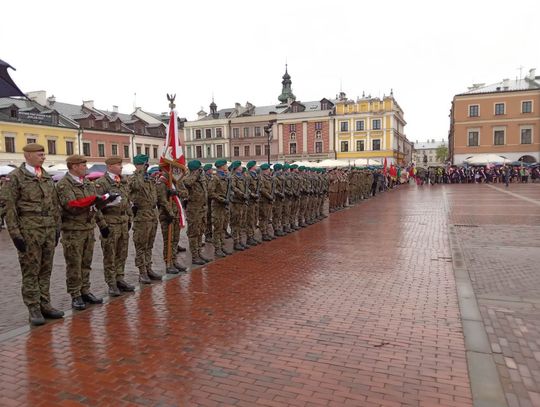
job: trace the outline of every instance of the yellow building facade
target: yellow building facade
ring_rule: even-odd
[[[404,133],[405,122],[402,110],[392,95],[384,97],[383,99],[366,97],[360,98],[355,101],[346,99],[344,94],[341,94],[339,99],[335,104],[335,150],[337,159],[354,161],[356,159],[375,159],[382,163],[385,157],[388,163],[406,164],[411,161],[412,145],[408,140]]]

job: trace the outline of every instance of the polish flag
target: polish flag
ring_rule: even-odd
[[[387,171],[387,159],[385,156],[384,161],[383,169],[383,173],[386,177]]]

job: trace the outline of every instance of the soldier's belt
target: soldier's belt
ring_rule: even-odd
[[[101,210],[104,215],[120,216],[127,215],[127,211],[126,210],[122,210],[110,209],[105,208]]]
[[[18,212],[19,216],[42,216],[44,217],[49,216],[50,211],[20,211]],[[52,214],[51,215],[52,217]]]

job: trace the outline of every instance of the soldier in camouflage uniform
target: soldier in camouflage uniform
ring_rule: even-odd
[[[201,253],[202,241],[202,237],[205,231],[206,223],[208,195],[208,191],[207,180],[202,168],[202,163],[198,160],[193,160],[188,163],[189,173],[184,179],[183,182],[188,192],[188,198],[186,210],[186,214],[188,225],[188,237],[192,259],[192,263],[198,265],[204,265],[211,260],[204,257]]]
[[[158,216],[157,206],[158,202],[156,183],[154,179],[147,173],[149,156],[141,154],[134,157],[133,162],[136,168],[135,172],[128,180],[130,199],[132,203],[133,221],[133,241],[135,248],[135,265],[139,270],[139,281],[144,284],[149,284],[153,280],[161,280],[161,276],[156,273],[152,270],[152,253],[157,230]]]
[[[246,244],[248,246],[254,246],[260,243],[259,241],[255,239],[255,232],[257,227],[257,223],[259,215],[260,185],[260,180],[257,171],[256,161],[249,161],[247,165],[248,172],[246,176],[246,180],[248,191],[248,201],[246,221],[246,237],[247,235]]]
[[[274,181],[274,200],[272,208],[272,223],[274,238],[277,236],[285,236],[282,223],[284,202],[286,199],[286,193],[285,176],[282,171],[284,166],[279,163],[273,165],[274,171],[273,175]]]
[[[104,301],[90,292],[90,275],[95,239],[94,232],[97,218],[100,228],[106,227],[102,216],[96,209],[117,198],[113,195],[105,196],[97,196],[94,185],[85,178],[87,167],[85,157],[80,155],[72,155],[66,158],[68,173],[57,183],[56,188],[61,209],[62,225],[62,243],[66,267],[66,284],[68,293],[72,299],[72,308],[79,310],[86,309],[86,304],[100,304]]]
[[[98,195],[111,194],[111,193],[120,195],[115,200],[106,204],[101,211],[106,225],[100,228],[105,280],[109,288],[109,296],[120,296],[122,292],[132,292],[136,288],[125,281],[124,277],[126,260],[128,253],[129,231],[131,227],[133,216],[129,199],[129,188],[126,180],[122,178],[122,157],[108,157],[105,162],[107,166],[107,172],[94,183]]]
[[[248,247],[242,244],[241,236],[242,228],[242,220],[248,198],[245,179],[242,172],[241,161],[235,161],[230,165],[233,172],[231,179],[231,193],[230,200],[231,204],[230,208],[231,214],[230,225],[234,243],[233,248],[240,251],[244,250]]]
[[[204,229],[205,229],[204,237],[204,241],[203,246],[207,242],[212,244],[212,233],[213,229],[212,224],[212,209],[210,196],[208,196],[207,205],[207,215],[205,219]],[[207,185],[209,185],[213,177],[213,165],[210,163],[204,165],[203,170],[206,177]]]
[[[1,191],[6,213],[7,228],[17,250],[22,274],[22,298],[29,311],[29,320],[32,325],[41,325],[45,323],[45,318],[62,318],[64,313],[53,308],[50,304],[50,297],[49,290],[55,247],[60,236],[60,215],[57,196],[52,178],[43,170],[42,165],[45,159],[44,147],[38,144],[32,143],[26,145],[23,149],[25,161],[21,166],[9,174]]]
[[[229,209],[229,189],[230,182],[227,167],[227,160],[222,159],[215,161],[216,173],[209,182],[208,191],[209,200],[211,201],[212,210],[213,240],[216,258],[223,257],[232,253],[225,250],[224,245],[225,234],[224,229],[226,225],[227,217],[227,213]]]
[[[292,219],[292,209],[294,197],[294,183],[293,176],[290,170],[290,164],[286,163],[283,166],[282,177],[283,175],[285,190],[285,199],[283,200],[282,211],[282,229],[281,229],[284,234],[293,232],[290,226]]]
[[[260,186],[259,190],[260,194],[259,209],[259,224],[263,241],[268,241],[272,240],[269,233],[269,221],[271,216],[273,203],[274,203],[274,190],[275,186],[274,184],[275,180],[270,172],[270,168],[269,164],[265,163],[260,166],[261,172],[260,177]]]
[[[5,205],[2,199],[1,198],[1,191],[4,184],[5,183],[6,175],[1,175],[0,178],[0,231],[4,228],[5,218]]]

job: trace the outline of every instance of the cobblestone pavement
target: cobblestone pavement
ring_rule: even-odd
[[[509,406],[540,406],[540,185],[514,185],[508,189],[498,186],[489,188],[485,187],[471,195],[471,189],[465,186],[457,186],[447,193],[451,222],[458,225],[457,230],[461,248],[471,279],[506,399]]]
[[[463,248],[491,341],[502,360],[498,367],[509,402],[536,406],[538,349],[540,342],[532,308],[514,308],[514,303],[537,307],[538,276],[532,272],[538,252],[539,207],[530,202],[482,185],[425,187],[406,186],[332,215],[323,221],[291,235],[214,262],[186,274],[107,303],[8,338],[0,343],[0,405],[49,405],[272,406],[472,406],[466,355],[448,237],[449,225],[458,225]],[[12,327],[22,318],[4,317],[5,312],[17,314],[16,298],[19,294],[17,262],[4,234],[1,239],[4,275],[2,313],[3,327]],[[59,256],[52,299],[56,305],[68,308]],[[96,293],[104,293],[98,246],[94,274]],[[537,200],[540,188],[524,185],[510,190]],[[493,304],[486,296],[511,296],[513,301]],[[128,274],[134,282],[134,266],[130,261]],[[522,276],[507,279],[508,272]],[[510,282],[514,291],[505,292]]]

